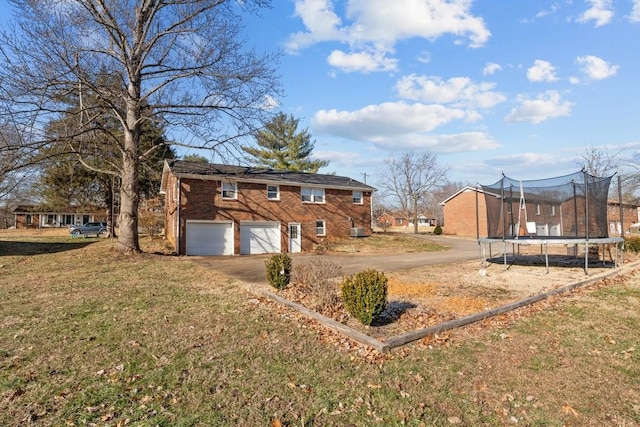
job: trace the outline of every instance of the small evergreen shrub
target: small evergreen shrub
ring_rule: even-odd
[[[630,237],[625,237],[624,242],[624,246],[625,250],[638,254],[640,251],[640,237],[636,236],[632,236]]]
[[[265,261],[266,267],[266,273],[267,279],[270,285],[279,290],[286,288],[290,282],[292,267],[292,259],[286,254],[275,254],[269,259]]]
[[[443,231],[441,226],[439,224],[435,226],[433,233],[436,235],[441,235]]]
[[[341,291],[344,306],[351,315],[360,321],[363,325],[371,325],[380,315],[384,311],[387,301],[387,289],[388,280],[384,274],[373,269],[369,269],[345,278],[341,285]]]

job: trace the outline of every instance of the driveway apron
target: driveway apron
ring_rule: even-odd
[[[321,255],[313,253],[289,254],[292,259],[294,267],[298,265],[303,265],[321,257],[341,266],[343,274],[350,275],[371,268],[384,272],[400,271],[429,265],[452,264],[476,259],[479,261],[479,248],[477,240],[447,236],[417,235],[416,237],[434,242],[450,248],[442,251],[430,252],[394,254],[369,254],[351,253],[329,254]],[[238,280],[250,283],[267,283],[265,263],[273,254],[259,255],[213,256],[193,256],[189,258],[195,262]]]

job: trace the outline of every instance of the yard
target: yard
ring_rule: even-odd
[[[70,239],[66,236],[26,235],[0,234],[0,397],[0,425],[127,425],[306,426],[559,425],[640,425],[640,311],[640,279],[633,273],[481,323],[425,339],[384,356],[361,347],[291,310],[259,299],[240,283],[191,262],[188,258],[146,254],[133,257],[118,256],[110,239]],[[469,282],[459,269],[457,281],[451,269],[403,273],[391,277],[390,296],[398,284],[406,299],[444,290],[459,298],[456,309],[503,296],[513,277],[501,274],[494,264],[485,277],[506,281],[492,293],[479,295],[473,281],[480,277],[475,267],[468,272]],[[159,241],[141,240],[149,251],[157,251]]]

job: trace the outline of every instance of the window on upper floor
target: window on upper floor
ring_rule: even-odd
[[[317,220],[315,221],[316,235],[319,236],[326,236],[326,221],[324,220]]]
[[[279,186],[277,185],[268,185],[267,188],[267,196],[268,200],[280,200]]]
[[[361,191],[353,191],[352,195],[353,203],[356,204],[363,204],[363,192]]]
[[[311,203],[325,203],[325,192],[324,188],[319,188],[301,187],[301,198],[302,202]]]
[[[237,183],[233,182],[222,182],[222,198],[225,199],[229,200],[233,200],[237,199]]]
[[[540,204],[536,204],[535,210],[535,214],[537,215],[541,215],[541,208]]]

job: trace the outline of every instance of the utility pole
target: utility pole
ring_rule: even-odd
[[[367,173],[361,173],[364,177],[364,182],[366,185],[367,181]]]

